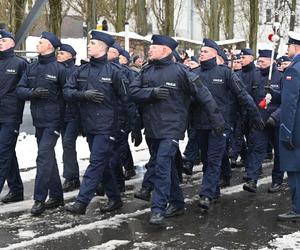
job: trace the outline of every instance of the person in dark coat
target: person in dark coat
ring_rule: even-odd
[[[210,93],[197,76],[189,71],[185,66],[174,62],[172,52],[178,45],[176,41],[169,37],[161,35],[152,35],[152,43],[148,52],[150,63],[144,67],[139,75],[130,86],[131,95],[134,101],[143,104],[142,112],[142,116],[145,129],[145,137],[151,140],[151,148],[150,153],[155,167],[154,186],[149,224],[160,225],[164,223],[163,219],[184,214],[184,201],[182,191],[179,185],[179,181],[175,165],[175,156],[178,151],[179,141],[183,139],[186,128],[191,95],[201,104],[202,109],[206,110],[211,123],[216,129],[220,129],[225,124],[218,111],[216,104]]]
[[[64,96],[66,100],[79,103],[80,111],[81,123],[83,131],[86,135],[90,150],[90,163],[86,170],[82,180],[79,193],[76,199],[75,203],[66,205],[66,210],[74,214],[85,214],[88,205],[94,196],[99,183],[102,183],[108,198],[107,204],[101,208],[101,212],[109,212],[117,209],[123,206],[123,205],[117,185],[115,176],[112,172],[109,164],[113,150],[115,140],[115,136],[118,128],[118,112],[120,103],[125,104],[128,99],[127,79],[122,72],[120,66],[107,60],[107,52],[109,48],[115,41],[111,35],[98,31],[92,31],[90,41],[88,45],[88,53],[90,57],[90,62],[79,67],[68,79],[64,89]]]
[[[39,55],[37,61],[29,65],[26,71],[23,75],[17,87],[17,93],[20,99],[32,101],[30,107],[34,125],[36,129],[35,135],[37,139],[38,148],[37,165],[37,172],[35,180],[34,197],[35,202],[31,210],[32,215],[40,215],[46,209],[55,208],[64,204],[62,187],[60,178],[54,149],[60,134],[63,122],[64,112],[64,101],[62,91],[65,81],[65,71],[63,66],[57,62],[55,55],[55,49],[61,45],[60,41],[52,32],[42,32],[41,38],[38,43],[37,48]],[[48,195],[50,197],[45,204],[45,201]]]
[[[16,155],[15,148],[19,132],[19,128],[22,120],[24,105],[24,101],[17,98],[16,87],[27,66],[27,62],[23,59],[15,55],[14,50],[15,43],[13,35],[9,32],[5,30],[0,30],[0,72],[1,70],[0,79],[0,194],[6,180],[8,184],[9,190],[7,195],[0,200],[4,203],[21,201],[24,199],[23,194],[23,184],[20,175],[18,161]]]
[[[76,144],[76,140],[78,136],[80,128],[79,111],[78,105],[71,102],[66,102],[64,114],[64,122],[61,133],[62,134],[63,156],[63,177],[65,178],[65,182],[63,184],[63,188],[64,192],[72,191],[80,187],[79,173],[79,167],[77,159]],[[69,77],[77,68],[75,64],[76,56],[76,52],[72,46],[68,44],[62,44],[59,49],[57,56],[57,61],[61,63],[65,67],[66,77]]]
[[[286,221],[296,220],[300,220],[300,33],[290,32],[289,34],[288,49],[288,56],[294,59],[288,68],[284,71],[282,86],[282,97],[280,119],[280,133],[279,137],[280,145],[279,145],[281,168],[282,171],[287,171],[288,181],[291,190],[292,198],[291,196],[292,207],[291,211],[278,215],[278,219]]]

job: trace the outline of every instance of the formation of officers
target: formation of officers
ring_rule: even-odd
[[[101,207],[101,212],[110,212],[123,206],[120,193],[125,192],[125,180],[135,175],[134,165],[128,142],[129,133],[136,147],[141,143],[143,130],[150,154],[141,188],[133,195],[137,198],[151,202],[150,224],[161,225],[165,218],[182,215],[184,211],[184,198],[180,185],[183,173],[191,175],[199,157],[203,165],[203,177],[200,185],[198,206],[205,210],[209,209],[220,196],[220,188],[230,186],[231,168],[245,165],[245,182],[243,190],[256,193],[264,159],[274,152],[272,182],[268,190],[271,194],[282,189],[283,173],[287,170],[292,196],[292,210],[277,217],[282,220],[300,219],[300,34],[291,32],[289,36],[288,56],[282,56],[272,65],[272,50],[260,50],[256,66],[254,52],[247,47],[233,57],[229,67],[227,55],[213,40],[204,38],[198,60],[194,57],[180,56],[176,50],[177,42],[168,36],[153,35],[146,64],[138,55],[133,58],[133,64],[129,68],[130,56],[109,34],[92,30],[88,48],[89,61],[83,61],[81,66],[75,66],[76,51],[69,44],[63,44],[53,33],[43,32],[37,45],[38,59],[30,64],[14,54],[14,36],[6,30],[0,30],[0,193],[6,180],[10,191],[2,200],[3,203],[23,201],[23,189],[15,148],[23,113],[24,101],[29,100],[38,147],[37,168],[31,214],[40,215],[47,209],[64,206],[63,193],[80,188],[75,203],[65,205],[65,210],[73,214],[85,214],[87,206],[95,195],[106,195],[109,202]],[[79,133],[86,137],[90,151],[90,162],[80,183],[75,143]],[[54,148],[61,134],[63,145],[63,175],[65,182],[61,184]],[[183,140],[187,130],[189,140],[183,155],[179,150],[179,140]]]

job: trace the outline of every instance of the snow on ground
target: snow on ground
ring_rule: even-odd
[[[111,240],[107,242],[100,245],[94,246],[88,249],[89,250],[113,250],[117,248],[118,247],[126,245],[130,243],[130,241],[126,240]]]
[[[219,231],[225,232],[229,232],[234,233],[240,231],[238,229],[230,227],[228,228],[226,227],[222,229]]]
[[[259,250],[276,249],[286,249],[286,250],[290,249],[297,250],[295,249],[300,249],[300,231],[294,233],[282,236],[283,237],[276,238],[269,242],[270,248],[262,248]]]

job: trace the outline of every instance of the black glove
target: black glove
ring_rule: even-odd
[[[49,94],[49,90],[41,87],[37,87],[37,88],[33,90],[32,94],[34,98],[48,98]]]
[[[95,90],[91,89],[93,90],[88,90],[84,92],[84,98],[92,102],[98,103],[102,103],[104,99],[104,94],[98,91],[99,90]]]
[[[224,127],[222,126],[217,128],[216,128],[212,130],[212,134],[216,136],[221,136],[224,132]]]
[[[167,88],[159,87],[155,87],[157,88],[153,88],[152,95],[154,98],[161,99],[167,99],[169,95],[169,90]]]
[[[266,92],[271,93],[273,89],[272,88],[270,85],[265,85],[264,88]]]
[[[265,125],[264,120],[263,122],[262,118],[258,117],[260,118],[255,118],[253,121],[252,127],[255,129],[262,130],[264,129]]]
[[[294,150],[295,148],[295,146],[292,141],[281,141],[281,142],[286,149],[289,150]]]
[[[141,130],[137,129],[133,130],[132,129],[131,136],[131,140],[135,147],[139,146],[142,142],[142,135]]]
[[[271,127],[275,127],[276,126],[276,122],[274,118],[271,116],[270,116],[267,121],[266,124],[266,126]]]

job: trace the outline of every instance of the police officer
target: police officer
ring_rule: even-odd
[[[284,72],[287,67],[291,64],[292,60],[292,59],[287,56],[283,56],[277,59],[278,70],[282,72]]]
[[[16,87],[27,66],[27,62],[23,59],[16,56],[14,52],[14,48],[15,44],[13,35],[9,32],[5,30],[0,30],[0,86],[1,84],[0,91],[0,194],[6,180],[9,188],[9,192],[1,201],[5,203],[21,201],[23,200],[23,184],[20,175],[18,162],[16,156],[15,148],[19,131],[19,127],[22,122],[22,118],[24,105],[24,101],[17,98],[16,91]]]
[[[31,210],[32,215],[39,215],[46,209],[55,208],[64,204],[63,197],[63,192],[54,151],[55,146],[60,134],[61,127],[63,122],[64,104],[62,89],[65,83],[64,67],[57,62],[55,55],[55,49],[61,45],[60,41],[52,32],[43,32],[37,46],[37,52],[39,53],[38,60],[29,65],[25,73],[22,77],[18,85],[17,90],[18,96],[24,100],[31,100],[31,112],[33,120],[33,124],[36,129],[35,135],[37,139],[38,148],[37,165],[37,172],[35,181],[34,196],[35,202]],[[49,199],[45,204],[45,201],[49,193]]]
[[[79,118],[79,112],[78,105],[70,102],[66,102],[64,116],[64,122],[61,133],[62,134],[63,154],[63,177],[65,178],[65,182],[63,184],[63,191],[66,192],[72,191],[80,187],[79,172],[79,168],[77,160],[76,144],[76,140],[78,136],[80,123]],[[76,69],[75,62],[76,56],[76,52],[72,46],[68,44],[61,44],[57,56],[57,61],[61,63],[65,67],[65,71],[66,77],[70,76]]]
[[[88,54],[90,57],[90,62],[83,65],[71,75],[68,79],[64,89],[64,95],[67,100],[79,102],[81,119],[83,130],[86,135],[90,150],[90,163],[83,177],[79,193],[75,203],[66,205],[66,210],[74,214],[85,214],[86,208],[92,199],[99,183],[103,184],[109,202],[101,208],[101,212],[108,212],[119,208],[123,205],[114,175],[109,167],[109,163],[113,149],[116,131],[118,127],[118,104],[127,102],[127,80],[123,75],[119,66],[107,60],[107,54],[108,48],[114,44],[114,38],[108,34],[97,31],[92,31],[90,40],[88,46]]]
[[[251,129],[249,135],[247,161],[247,166],[246,168],[248,181],[243,186],[243,190],[250,192],[256,192],[257,186],[257,182],[262,166],[263,161],[266,155],[269,141],[271,141],[274,147],[274,162],[272,174],[272,184],[268,191],[272,193],[281,190],[283,178],[283,173],[280,169],[279,164],[279,130],[279,112],[280,100],[272,99],[270,103],[262,107],[262,105],[267,97],[268,89],[266,88],[271,87],[275,90],[280,91],[281,87],[281,73],[276,68],[274,63],[272,70],[272,75],[270,85],[268,82],[268,78],[271,62],[272,50],[259,50],[258,66],[259,70],[255,72],[255,84],[252,93],[253,98],[259,107],[260,112],[266,126],[263,130]]]
[[[223,125],[223,120],[210,93],[197,76],[189,72],[184,65],[176,63],[172,60],[173,55],[172,52],[178,45],[176,41],[169,37],[161,35],[152,35],[152,43],[148,52],[150,63],[142,69],[141,73],[130,86],[132,98],[138,102],[143,102],[143,111],[142,116],[145,128],[145,136],[151,139],[151,148],[150,153],[155,165],[155,170],[154,189],[152,199],[151,213],[149,222],[150,224],[159,225],[163,224],[165,217],[171,217],[184,214],[184,202],[174,161],[178,147],[179,140],[184,138],[184,134],[186,127],[188,112],[191,96],[194,96],[204,109],[208,112],[210,120],[218,129]]]
[[[286,221],[296,220],[300,220],[300,164],[299,166],[300,158],[300,135],[299,137],[300,129],[300,95],[299,97],[300,89],[300,33],[293,32],[289,32],[288,49],[288,56],[293,59],[291,65],[284,71],[282,86],[282,98],[280,120],[280,167],[282,171],[287,171],[288,177],[288,181],[292,195],[292,211],[278,215],[278,219]]]
[[[235,73],[233,73],[229,67],[224,65],[218,65],[216,59],[218,53],[219,47],[213,40],[207,39],[205,37],[200,53],[200,67],[193,70],[202,80],[211,92],[226,123],[225,126],[225,130],[214,130],[208,120],[205,113],[200,107],[196,107],[192,114],[192,119],[193,125],[197,130],[197,134],[201,149],[201,158],[203,165],[204,173],[199,195],[200,195],[199,206],[203,209],[209,209],[212,200],[219,198],[220,193],[219,188],[219,182],[221,169],[221,165],[226,146],[226,138],[231,128],[232,110],[231,100],[232,96],[237,99],[242,107],[248,110],[253,120],[254,125],[259,127],[263,126],[259,112],[253,100],[244,89],[243,85]]]

